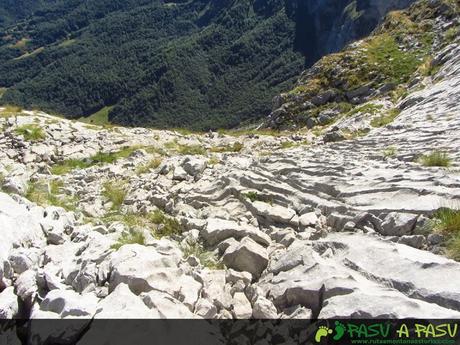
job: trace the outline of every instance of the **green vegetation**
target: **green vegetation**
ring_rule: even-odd
[[[347,112],[346,115],[348,117],[355,115],[359,113],[364,113],[368,114],[373,115],[377,114],[383,107],[382,105],[378,104],[369,103],[361,106],[358,106]]]
[[[38,141],[43,140],[46,138],[46,134],[41,127],[35,124],[28,124],[17,127],[15,130],[16,133],[23,136],[25,140],[30,141]]]
[[[420,64],[419,55],[413,52],[401,50],[394,37],[389,34],[385,33],[375,37],[368,43],[367,50],[367,54],[368,64],[374,68],[374,72],[380,73],[386,77],[387,82],[392,82],[398,84],[407,82],[412,75],[417,69]]]
[[[456,209],[444,208],[439,210],[435,216],[435,222],[434,229],[444,234],[447,238],[447,252],[450,257],[460,262],[460,210]]]
[[[76,119],[89,116],[89,123],[102,124],[108,119],[114,124],[170,128],[181,127],[198,130],[236,127],[243,122],[266,116],[270,111],[270,104],[273,96],[291,87],[304,67],[304,54],[293,48],[296,38],[296,15],[291,8],[287,9],[284,0],[256,1],[179,1],[175,3],[149,0],[129,0],[121,1],[105,0],[85,2],[66,0],[17,0],[0,3],[0,86],[8,88],[2,101],[30,108],[34,107]]]
[[[166,148],[178,153],[178,154],[185,155],[206,155],[207,151],[202,145],[196,144],[192,145],[182,144],[178,143],[176,139],[165,144]]]
[[[165,215],[162,211],[158,210],[149,214],[149,219],[152,223],[157,225],[157,229],[154,233],[155,236],[160,238],[166,236],[171,236],[171,237],[179,235],[182,233],[182,227],[177,219]]]
[[[104,223],[117,222],[121,222],[131,229],[131,231],[138,231],[142,229],[149,229],[154,237],[159,238],[166,236],[174,237],[180,235],[182,232],[182,227],[177,219],[169,216],[160,210],[144,213],[120,213],[119,208],[113,210],[101,219]],[[121,205],[120,202],[123,198],[124,202],[124,196],[122,191],[117,191],[115,194],[118,204]]]
[[[255,191],[250,191],[242,194],[243,196],[252,202],[259,201],[263,202],[267,202],[271,204],[272,202],[271,198],[270,198],[266,196],[262,195]]]
[[[2,106],[3,110],[0,111],[0,118],[8,118],[10,117],[19,115],[22,111],[23,110],[19,107],[15,106]]]
[[[61,207],[69,211],[75,211],[77,208],[78,198],[74,196],[68,196],[62,193],[64,185],[63,181],[57,180],[52,180],[48,182],[41,180],[39,181],[29,183],[28,189],[25,197],[29,200],[39,205],[46,206],[54,206]]]
[[[366,136],[369,132],[369,129],[358,129],[352,131],[342,130],[346,139],[349,140],[351,140],[357,138]]]
[[[444,35],[444,39],[448,42],[452,42],[459,36],[460,32],[460,26],[454,26],[446,31]]]
[[[110,164],[115,162],[120,159],[129,157],[133,152],[141,148],[137,146],[130,147],[126,147],[118,151],[112,152],[99,152],[93,156],[89,157],[85,159],[70,159],[62,161],[56,164],[51,167],[51,173],[55,175],[63,175],[68,173],[76,169],[84,169],[88,168],[92,166],[104,164]]]
[[[184,245],[182,249],[184,258],[186,259],[191,256],[195,256],[200,261],[201,265],[208,268],[212,270],[218,270],[226,268],[223,263],[219,262],[213,252],[207,251],[201,243],[195,242],[196,243]]]
[[[400,110],[396,108],[390,110],[383,115],[376,117],[371,120],[371,126],[376,127],[383,127],[393,122],[396,117],[400,114]]]
[[[111,248],[117,250],[123,246],[123,245],[132,244],[136,244],[145,245],[145,238],[144,234],[140,231],[136,230],[131,230],[127,233],[123,233],[115,244],[111,246]]]
[[[218,146],[210,148],[210,151],[214,153],[234,152],[240,152],[244,147],[244,145],[243,144],[239,142],[236,142],[230,145],[220,146]]]
[[[119,211],[119,210],[123,204],[127,194],[127,188],[125,182],[115,181],[106,181],[103,185],[102,195],[112,203],[112,208],[111,206],[112,211]]]
[[[182,155],[205,155],[207,152],[205,148],[201,145],[183,145],[179,144],[177,147],[177,152]]]
[[[137,167],[136,172],[139,175],[144,174],[159,167],[161,165],[162,161],[162,159],[158,158],[156,158],[141,166]]]
[[[216,156],[212,156],[208,161],[207,163],[209,167],[210,165],[211,167],[220,163],[221,162]]]
[[[433,75],[440,66],[432,67],[433,47],[436,21],[441,17],[448,21],[460,15],[460,7],[455,1],[441,0],[433,7],[426,1],[418,1],[408,9],[389,13],[381,25],[367,38],[337,53],[326,55],[316,63],[315,68],[304,74],[294,89],[288,92],[292,96],[283,101],[286,111],[278,120],[277,126],[283,127],[306,126],[308,118],[317,116],[322,110],[337,108],[337,101],[343,99],[350,108],[342,114],[351,116],[361,111],[375,116],[381,111],[380,107],[367,104],[351,108],[355,102],[373,90],[380,90],[391,97],[392,101],[396,102],[407,95],[409,82],[415,77]],[[329,99],[328,103],[305,110],[304,104],[320,94],[324,94]],[[391,113],[372,121],[375,127],[385,126],[393,120],[395,113]],[[355,11],[355,4],[351,4],[344,10],[348,16],[353,17],[359,13]],[[455,33],[450,33],[439,43],[444,47]]]
[[[397,153],[397,148],[394,146],[390,146],[384,150],[383,149],[383,153],[384,157],[389,158],[394,157]]]
[[[451,164],[451,159],[448,155],[447,153],[440,151],[434,151],[426,155],[424,155],[420,158],[420,162],[423,166],[432,167],[449,167]]]
[[[103,107],[102,109],[95,113],[87,117],[80,118],[79,120],[85,123],[91,124],[94,125],[103,126],[109,124],[109,113],[112,108],[113,107]]]

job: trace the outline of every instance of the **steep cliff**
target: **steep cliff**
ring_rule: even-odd
[[[274,98],[273,111],[267,122],[268,126],[276,128],[312,127],[327,125],[342,117],[355,113],[358,105],[376,98],[387,99],[395,103],[403,96],[407,95],[409,89],[422,79],[436,71],[438,67],[433,57],[439,50],[453,41],[458,34],[459,22],[459,1],[447,0],[424,0],[416,3],[406,10],[390,12],[382,23],[368,38],[350,45],[340,52],[325,56],[310,68],[304,71],[293,90]],[[340,36],[335,37],[340,40]]]

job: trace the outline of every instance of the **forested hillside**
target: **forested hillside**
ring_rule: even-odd
[[[190,1],[132,0],[25,0],[19,1],[7,0],[0,4],[0,101],[5,104],[15,104],[29,108],[37,108],[75,118],[96,114],[109,117],[110,121],[118,124],[163,127],[185,127],[204,130],[222,127],[232,127],[264,117],[270,112],[272,96],[290,88],[307,62],[311,63],[324,52],[318,50],[321,45],[316,37],[318,32],[335,34],[334,30],[345,20],[363,26],[356,18],[365,18],[360,0],[328,1],[314,1],[308,7],[302,0],[194,0]],[[341,38],[340,43],[329,42],[328,50],[338,49],[357,34],[347,26],[350,35]],[[372,24],[367,23],[360,34],[366,34],[378,20],[381,13],[377,13]],[[313,13],[319,14],[314,23],[309,21]],[[349,4],[354,4],[354,11],[350,11]],[[404,3],[411,0],[393,0]]]

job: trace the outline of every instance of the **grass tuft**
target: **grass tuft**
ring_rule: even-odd
[[[448,167],[450,166],[452,161],[450,157],[449,157],[447,153],[439,151],[434,151],[426,155],[424,155],[420,158],[420,162],[423,166],[432,167]]]
[[[182,249],[184,258],[186,259],[192,255],[196,257],[204,267],[206,267],[212,270],[217,270],[224,269],[225,267],[222,262],[219,262],[214,253],[206,250],[202,244],[198,242],[194,242],[196,243],[184,245]]]
[[[121,235],[117,242],[111,246],[111,248],[117,250],[123,246],[129,244],[136,244],[145,245],[145,238],[144,234],[140,231],[135,230],[131,230],[129,233],[125,233]]]
[[[123,204],[127,194],[127,190],[125,182],[120,183],[119,181],[106,181],[103,185],[102,195],[109,200],[112,204],[111,210],[118,211]]]
[[[376,117],[371,120],[371,126],[376,127],[383,127],[393,122],[396,117],[400,114],[400,110],[398,108],[394,108],[394,109],[389,110],[386,114]]]
[[[136,169],[136,173],[139,175],[146,173],[157,168],[161,165],[162,161],[162,159],[158,158],[156,158],[143,165],[141,165]]]
[[[241,151],[244,147],[244,145],[243,144],[239,142],[236,142],[231,145],[217,146],[210,149],[211,152],[216,153],[234,152],[236,153]]]
[[[45,133],[41,127],[35,124],[27,124],[19,127],[15,129],[15,131],[18,135],[22,135],[26,141],[38,141],[43,140],[47,137]]]
[[[135,146],[131,147],[126,147],[119,151],[113,152],[99,152],[92,156],[88,158],[82,159],[70,159],[62,161],[56,164],[51,167],[51,173],[55,175],[63,175],[68,173],[76,169],[85,169],[95,165],[110,164],[115,162],[120,159],[129,157],[132,153],[141,147]]]
[[[148,214],[148,220],[153,223],[157,225],[156,231],[154,233],[155,237],[161,238],[165,236],[176,236],[182,234],[182,227],[177,219],[165,215],[161,210],[157,210]]]
[[[61,181],[53,180],[49,182],[41,181],[33,182],[29,184],[27,193],[25,197],[30,201],[42,206],[52,206],[61,207],[68,211],[73,211],[77,210],[78,198],[76,197],[67,196],[62,194],[62,190],[65,184]]]
[[[435,218],[436,221],[434,229],[444,234],[448,239],[446,243],[447,247],[447,252],[448,256],[455,260],[460,261],[460,210],[457,209],[443,208],[436,213]]]
[[[384,150],[383,150],[382,154],[383,152],[384,157],[388,158],[393,157],[397,154],[397,148],[394,146],[390,146]]]

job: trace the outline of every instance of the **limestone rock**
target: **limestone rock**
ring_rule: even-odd
[[[259,277],[262,272],[268,265],[268,256],[267,252],[264,248],[248,237],[245,237],[238,245],[227,248],[222,258],[225,265],[230,268],[240,271],[246,271],[251,273],[255,277]]]
[[[386,216],[382,224],[382,228],[381,233],[387,236],[398,236],[409,235],[413,230],[416,224],[418,216],[414,214],[392,212]]]

